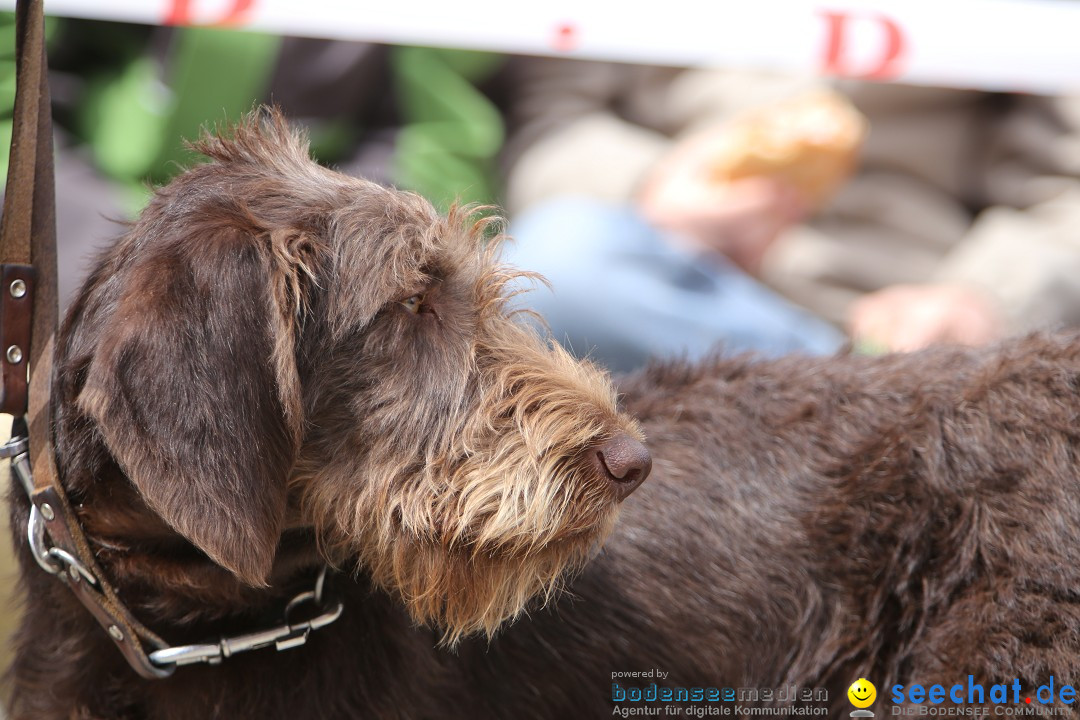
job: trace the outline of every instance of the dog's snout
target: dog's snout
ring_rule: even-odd
[[[619,501],[630,495],[646,478],[651,471],[652,463],[651,455],[644,445],[626,434],[622,433],[594,447],[592,455],[598,467],[599,473],[611,483]]]

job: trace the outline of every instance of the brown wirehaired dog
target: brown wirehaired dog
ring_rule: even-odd
[[[305,143],[273,112],[197,145],[210,158],[158,192],[138,222],[103,256],[69,312],[58,339],[54,379],[55,445],[60,474],[102,568],[137,618],[173,644],[195,643],[267,626],[328,561],[347,572],[331,581],[345,604],[340,621],[313,632],[303,648],[254,650],[156,680],[140,680],[68,589],[33,564],[24,536],[29,504],[18,489],[11,494],[26,604],[13,670],[13,719],[608,717],[623,686],[824,688],[832,709],[845,707],[844,689],[861,675],[876,682],[883,700],[891,683],[980,681],[1071,682],[1080,663],[1080,503],[1076,500],[1080,339],[1032,337],[992,351],[949,349],[881,358],[729,360],[658,366],[622,382],[622,410],[605,375],[544,341],[511,316],[504,288],[513,277],[461,212],[441,219],[422,198],[337,174],[310,162]],[[656,459],[654,477],[618,508],[650,470],[639,421]]]

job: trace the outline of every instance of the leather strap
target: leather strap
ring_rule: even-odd
[[[16,50],[17,78],[12,141],[0,234],[3,262],[11,264],[2,268],[5,283],[0,289],[0,349],[3,381],[0,410],[18,416],[25,414],[27,406],[27,365],[40,357],[46,343],[40,343],[36,351],[31,350],[32,328],[25,314],[32,304],[36,311],[34,324],[40,338],[50,337],[56,326],[55,213],[50,99],[46,69],[42,0],[19,0],[16,9]],[[41,278],[36,284],[32,282],[33,264]],[[12,284],[21,279],[25,287]]]
[[[21,416],[26,413],[28,402],[27,354],[31,346],[31,326],[33,315],[33,303],[36,287],[36,271],[30,264],[6,263],[0,266],[0,411],[15,416]]]
[[[75,565],[63,564],[59,576],[105,630],[133,669],[141,676],[148,679],[167,677],[175,670],[174,666],[160,667],[152,663],[144,646],[144,642],[156,650],[168,647],[167,643],[132,616],[101,572],[62,489],[58,484],[37,489],[31,499],[43,519],[53,547],[64,551],[81,563],[89,577],[81,573]]]
[[[31,499],[49,534],[61,578],[113,640],[135,671],[146,679],[171,675],[172,668],[159,668],[150,661],[142,642],[160,650],[168,644],[135,620],[104,577],[59,480],[52,450],[52,425],[49,404],[52,354],[58,316],[54,182],[51,116],[44,37],[43,0],[18,0],[16,7],[16,48],[17,82],[11,155],[0,232],[0,256],[5,264],[0,267],[0,360],[3,364],[0,411],[29,418],[30,462],[35,482]],[[27,394],[27,365],[31,369]],[[62,552],[75,561],[62,559]]]

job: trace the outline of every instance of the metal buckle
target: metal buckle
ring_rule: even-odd
[[[29,450],[28,437],[13,437],[0,448],[0,459],[10,459],[12,468],[15,473],[28,497],[32,497],[34,490],[34,483],[29,461]]]
[[[66,563],[72,570],[73,577],[85,576],[92,585],[97,586],[97,580],[79,561],[68,553],[58,548],[45,546],[45,523],[37,506],[32,503],[27,526],[27,536],[32,554],[37,564],[49,574],[58,575],[63,568],[58,562]],[[11,467],[28,496],[32,498],[34,491],[34,483],[29,461],[28,440],[25,436],[16,436],[0,447],[0,459],[11,459]]]
[[[220,664],[222,660],[238,653],[274,646],[278,652],[305,645],[311,632],[331,624],[339,618],[343,611],[343,603],[336,599],[328,609],[324,595],[325,580],[328,569],[325,565],[320,572],[314,589],[297,595],[286,605],[283,624],[263,630],[231,637],[223,637],[215,644],[196,644],[163,648],[149,653],[150,661],[159,666],[180,666],[199,663]],[[306,603],[312,603],[320,613],[312,618],[298,622],[291,622],[294,611]]]
[[[59,576],[66,565],[68,576],[72,582],[79,582],[83,580],[96,589],[100,591],[100,586],[97,579],[89,569],[77,558],[62,548],[46,546],[45,537],[46,531],[45,522],[37,506],[32,503],[27,528],[27,535],[32,555],[39,566],[50,574]]]
[[[7,459],[28,451],[28,437],[15,436],[10,438],[8,442],[0,446],[0,459]]]
[[[50,574],[57,575],[62,568],[52,561],[51,550],[57,549],[46,547],[44,536],[45,532],[44,522],[36,505],[31,505],[30,515],[27,526],[27,535],[32,555],[39,566]]]
[[[46,532],[45,521],[37,505],[32,503],[27,526],[27,536],[32,554],[38,565],[50,574],[59,576],[66,565],[71,582],[85,581],[96,589],[101,590],[98,580],[80,560],[61,548],[47,546],[45,539]],[[0,458],[10,458],[13,470],[29,496],[33,496],[34,484],[27,451],[28,443],[25,437],[13,438],[7,443],[0,447]]]

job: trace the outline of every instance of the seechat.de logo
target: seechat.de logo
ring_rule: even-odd
[[[874,717],[874,712],[864,709],[873,704],[876,698],[876,687],[868,680],[864,678],[860,678],[849,687],[847,694],[849,700],[857,709],[850,713],[850,717],[855,718],[870,718]]]

